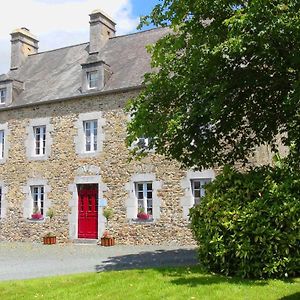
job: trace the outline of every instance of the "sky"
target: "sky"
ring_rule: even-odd
[[[39,50],[40,52],[85,42],[89,41],[89,14],[96,9],[100,9],[110,15],[117,24],[117,35],[121,35],[137,31],[136,28],[139,22],[139,17],[150,13],[152,9],[160,0],[61,0],[10,0],[5,2],[5,5],[1,6],[0,31],[0,74],[8,73],[10,64],[10,34],[14,29],[24,27],[28,28],[39,40]]]

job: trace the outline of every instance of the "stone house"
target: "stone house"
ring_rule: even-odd
[[[37,39],[25,27],[11,32],[11,67],[8,73],[0,76],[0,240],[37,241],[49,230],[54,231],[61,242],[83,239],[99,239],[105,230],[105,219],[102,211],[107,205],[115,211],[109,229],[119,244],[157,244],[166,243],[189,244],[193,242],[188,225],[188,210],[204,195],[204,185],[215,177],[215,170],[194,171],[180,169],[178,164],[151,153],[140,161],[129,161],[129,150],[125,145],[127,114],[123,111],[127,101],[138,94],[142,88],[143,75],[150,70],[150,58],[144,46],[154,43],[167,33],[167,29],[160,28],[122,36],[115,36],[115,24],[110,17],[98,10],[90,14],[90,42],[39,53]],[[136,216],[142,210],[148,213],[149,218],[145,220]],[[51,223],[47,215],[50,208],[55,213]],[[139,141],[143,147],[147,144],[147,138]],[[41,216],[37,218],[32,217],[38,211]]]

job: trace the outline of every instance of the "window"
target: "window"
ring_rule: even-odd
[[[34,155],[37,156],[41,156],[45,155],[46,149],[46,126],[35,126],[37,127],[33,127],[34,135]]]
[[[0,159],[4,158],[4,136],[5,138],[4,130],[0,130]]]
[[[152,182],[139,182],[135,183],[135,188],[136,196],[138,203],[138,213],[140,212],[144,212],[148,214],[153,215],[153,195]]]
[[[31,193],[33,204],[33,211],[31,212],[35,213],[39,212],[42,216],[44,213],[44,186],[31,186]]]
[[[96,152],[97,150],[97,139],[98,131],[97,126],[98,128],[98,124],[97,120],[90,120],[88,121],[84,121],[83,124],[85,139],[85,152]]]
[[[5,104],[7,95],[7,92],[6,88],[1,88],[0,91],[0,104]]]
[[[139,138],[136,144],[137,144],[138,147],[142,149],[147,149],[149,145],[149,141],[150,139],[143,136]]]
[[[92,72],[87,72],[87,81],[88,89],[93,89],[97,88],[98,76],[98,71],[90,71]]]
[[[200,199],[205,195],[205,185],[211,182],[211,179],[207,178],[209,179],[192,179],[191,181],[193,197],[194,197],[194,204],[196,205],[200,203]]]

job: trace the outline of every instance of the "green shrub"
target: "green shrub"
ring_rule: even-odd
[[[193,207],[190,212],[191,228],[199,246],[198,252],[201,265],[207,270],[228,275],[235,275],[245,277],[257,277],[261,278],[294,276],[299,273],[300,263],[299,257],[300,249],[300,244],[299,240],[300,230],[299,220],[300,216],[300,173],[293,172],[286,167],[258,167],[244,174],[227,167],[223,171],[214,182],[207,186],[206,195],[198,206]]]

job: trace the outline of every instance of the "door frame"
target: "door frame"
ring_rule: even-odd
[[[97,195],[96,197],[98,198],[98,194],[99,185],[97,184],[77,184],[78,202],[78,207],[80,204],[80,189],[82,189],[86,195],[87,194],[89,193],[90,190],[93,195]],[[85,237],[79,237],[79,233],[80,223],[82,227],[81,228],[82,230],[83,224],[86,224],[87,226],[86,220],[81,220],[83,219],[79,217],[79,210],[81,209],[78,209],[78,239],[97,239],[98,237],[99,225],[98,227],[99,204],[99,200],[98,202],[98,206],[96,209],[97,212],[95,216],[93,216],[92,220],[90,220],[93,224],[93,222],[97,222],[97,224],[96,228],[94,228],[96,232],[92,232],[95,233],[96,237],[97,238]],[[83,234],[83,231],[81,235],[90,235],[90,232],[86,232],[86,230]],[[88,212],[86,209],[85,214],[89,213]],[[94,192],[97,191],[97,193]],[[92,189],[91,187],[92,185]]]
[[[107,189],[106,185],[102,182],[100,174],[95,176],[79,176],[75,177],[74,183],[69,185],[69,190],[72,194],[72,198],[69,203],[69,207],[71,211],[68,217],[69,225],[69,236],[70,240],[74,240],[78,239],[78,194],[77,185],[92,184],[98,185],[98,200],[99,198],[98,205],[98,240],[102,236],[105,230],[105,218],[103,215],[103,211],[104,207],[100,207],[101,203],[100,199],[103,199],[103,194]]]

